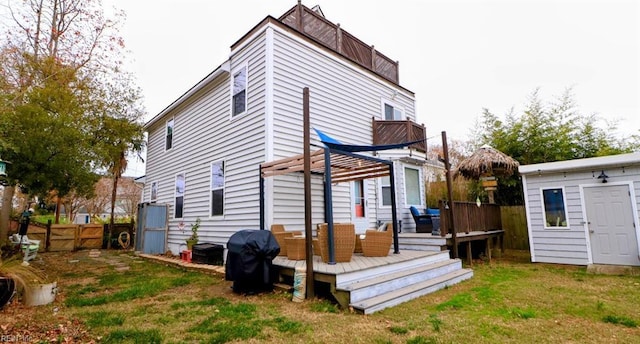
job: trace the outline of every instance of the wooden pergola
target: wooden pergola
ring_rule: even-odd
[[[321,148],[310,153],[310,173],[324,176],[324,198],[325,220],[328,225],[329,253],[329,264],[335,264],[333,240],[332,184],[388,176],[390,177],[393,228],[394,230],[394,253],[399,253],[397,226],[394,173],[393,162],[386,160],[364,155],[338,150],[334,148]],[[265,221],[264,178],[272,177],[297,172],[304,172],[304,153],[295,156],[271,162],[260,164],[260,227],[265,229]]]

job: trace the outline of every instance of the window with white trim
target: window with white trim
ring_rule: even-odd
[[[171,149],[173,145],[173,141],[174,123],[174,118],[172,118],[166,122],[166,127],[165,146],[165,150],[169,150]]]
[[[235,71],[232,75],[232,116],[240,115],[246,112],[247,108],[247,67],[246,65]]]
[[[420,171],[417,169],[406,167],[404,169],[405,203],[408,206],[412,205],[419,206],[422,204],[421,200],[420,183]]]
[[[379,204],[383,207],[387,207],[392,205],[391,194],[392,196],[391,189],[390,177],[386,176],[384,177],[379,178],[380,186],[380,190],[381,198],[380,197],[381,204]]]
[[[224,161],[216,161],[211,164],[211,196],[210,200],[211,208],[211,216],[220,216],[224,214],[224,186],[225,182],[224,169]]]
[[[544,224],[544,228],[568,228],[567,218],[568,218],[565,198],[564,193],[564,188],[541,188],[543,212]]]
[[[185,173],[181,173],[176,175],[175,182],[175,198],[174,207],[175,211],[174,214],[174,218],[178,219],[179,218],[183,218],[184,203],[185,185]]]
[[[387,100],[382,99],[382,116],[383,120],[404,120],[405,118],[404,113],[404,109],[399,105]]]
[[[150,194],[151,192],[150,198],[150,202],[153,203],[157,202],[158,189],[158,185],[159,185],[157,181],[155,181],[151,183],[151,187]]]

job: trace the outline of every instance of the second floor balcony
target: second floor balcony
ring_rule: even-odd
[[[422,140],[421,142],[415,143],[409,146],[411,148],[426,153],[427,149],[426,138],[426,130],[425,126],[414,122],[410,120],[376,120],[374,117],[372,120],[373,140],[374,145],[394,144]]]

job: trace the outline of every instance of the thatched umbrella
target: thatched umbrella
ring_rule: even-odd
[[[461,175],[466,178],[471,179],[478,179],[482,180],[483,185],[488,193],[490,203],[494,203],[493,193],[496,189],[497,183],[494,176],[511,176],[517,169],[519,164],[516,160],[496,149],[485,144],[477,150],[468,158],[460,162],[456,168],[455,175]]]

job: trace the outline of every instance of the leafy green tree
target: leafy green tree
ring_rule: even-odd
[[[60,198],[72,192],[76,195],[89,195],[92,191],[99,171],[114,171],[111,166],[119,163],[121,156],[142,148],[142,128],[141,119],[144,111],[140,105],[140,93],[130,74],[123,70],[124,43],[117,33],[118,22],[103,17],[101,1],[57,0],[25,0],[16,7],[8,6],[15,24],[8,27],[4,40],[0,41],[0,60],[2,67],[0,74],[0,157],[13,162],[8,169],[9,177],[2,200],[11,200],[15,184],[32,194],[55,191]],[[0,215],[0,242],[6,238],[10,202],[5,202]]]
[[[484,108],[480,126],[480,132],[476,133],[478,146],[487,144],[514,158],[522,165],[618,154],[630,152],[640,147],[637,135],[620,138],[614,136],[617,122],[606,122],[594,115],[584,115],[579,112],[575,103],[571,89],[567,89],[562,95],[551,102],[543,102],[540,98],[538,89],[533,92],[522,113],[518,114],[512,109],[503,120]],[[498,204],[523,204],[522,187],[518,175],[507,178],[498,177],[499,187],[495,197]],[[598,125],[604,122],[604,128]]]

